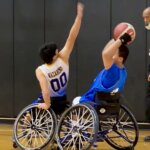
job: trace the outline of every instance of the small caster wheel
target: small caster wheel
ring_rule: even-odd
[[[13,148],[17,148],[17,145],[14,141],[13,146]]]

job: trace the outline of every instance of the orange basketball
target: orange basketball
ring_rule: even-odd
[[[136,32],[134,28],[131,24],[125,22],[121,22],[123,23],[119,23],[118,26],[117,24],[113,31],[113,37],[115,40],[125,33],[127,33],[131,35],[132,41],[130,43],[134,41],[136,34]]]

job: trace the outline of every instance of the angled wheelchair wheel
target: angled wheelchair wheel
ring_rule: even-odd
[[[13,135],[14,140],[17,146],[22,149],[26,149],[35,150],[44,148],[52,140],[55,133],[56,125],[57,123],[55,114],[52,109],[48,110],[38,109],[36,104],[33,104],[26,107],[20,112],[15,121]]]
[[[121,104],[120,109],[118,115],[114,116],[109,116],[106,118],[102,120],[100,120],[100,126],[102,133],[106,131],[107,133],[105,136],[105,138],[106,142],[114,148],[120,150],[124,150],[128,148],[132,148],[137,144],[139,136],[139,131],[136,119],[135,118],[131,112],[126,106],[122,105]]]
[[[73,149],[74,150],[86,150],[90,148],[92,146],[96,139],[98,128],[99,123],[96,111],[95,110],[93,107],[87,104],[79,104],[71,107],[63,113],[59,123],[58,124],[57,132],[56,133],[56,137],[58,144],[59,148],[63,150]]]

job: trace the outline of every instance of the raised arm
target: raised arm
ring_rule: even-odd
[[[68,62],[69,58],[74,46],[75,41],[79,32],[80,28],[83,15],[84,5],[82,3],[78,2],[77,7],[77,15],[74,22],[73,26],[72,26],[68,37],[64,47],[59,53],[66,62]]]
[[[112,66],[113,62],[113,57],[115,53],[118,53],[116,52],[120,49],[119,48],[122,44],[126,45],[127,43],[131,41],[131,35],[130,35],[126,33],[124,34],[119,38],[116,40],[113,39],[108,42],[104,48],[102,52],[102,57],[105,70],[106,69],[108,69]]]
[[[106,69],[108,69],[112,66],[113,62],[113,57],[115,53],[116,53],[118,49],[121,45],[122,44],[120,39],[117,39],[116,41],[113,39],[109,41],[104,48],[102,52],[102,57],[105,70]]]

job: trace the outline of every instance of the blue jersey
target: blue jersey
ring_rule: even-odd
[[[116,92],[114,91],[120,92],[122,91],[126,80],[127,74],[126,70],[123,66],[123,68],[119,68],[116,64],[114,64],[108,69],[103,69],[97,76],[93,82],[89,90],[81,97],[80,102],[90,101],[94,101],[95,96],[96,92],[110,92],[108,93],[112,92]]]

